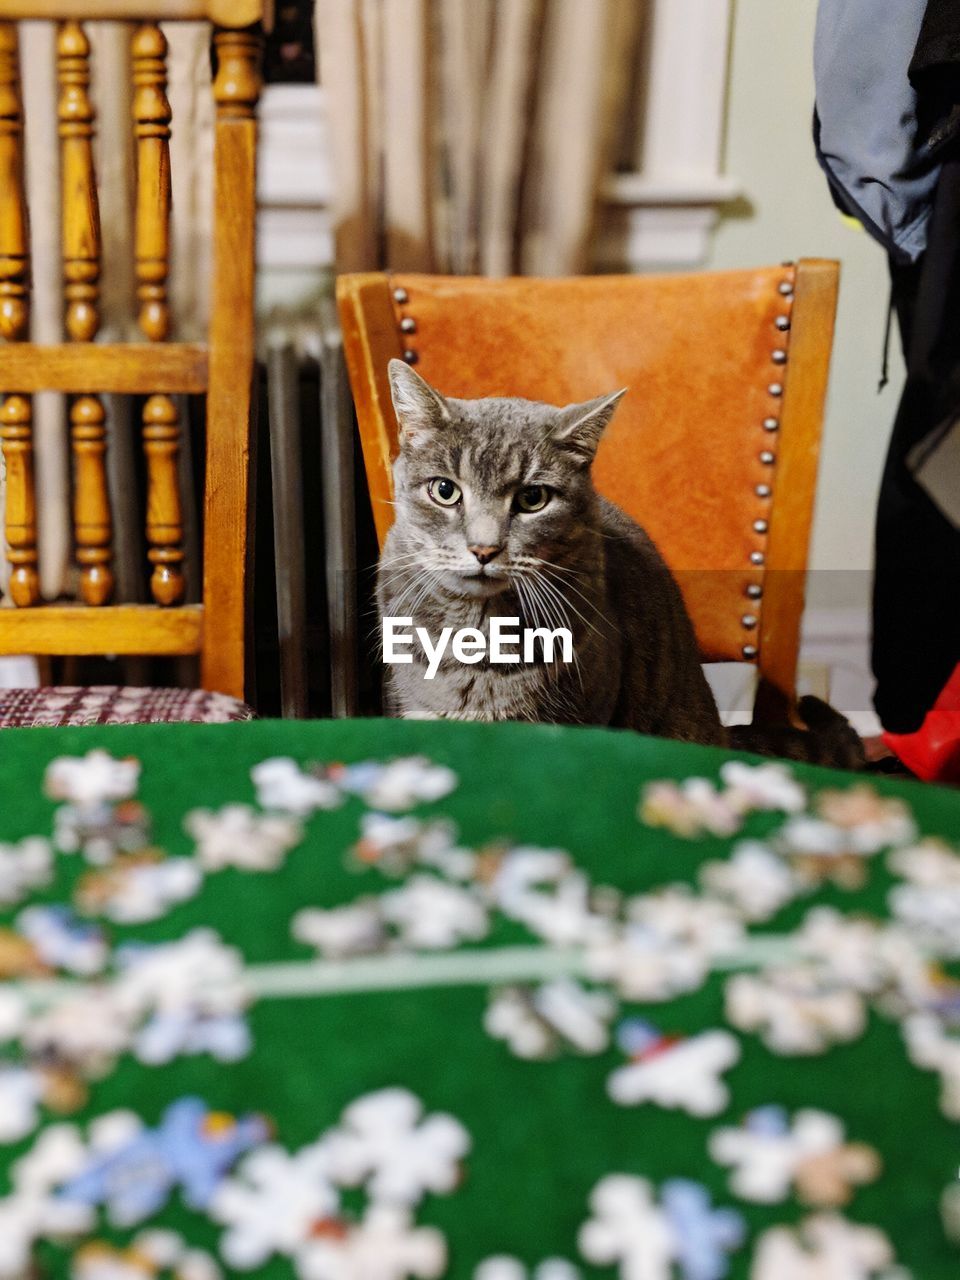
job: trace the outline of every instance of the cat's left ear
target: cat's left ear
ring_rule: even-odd
[[[585,464],[592,463],[601,438],[619,402],[629,388],[624,388],[609,395],[599,397],[586,403],[571,405],[562,410],[558,421],[552,433],[552,439],[558,447],[572,454]]]
[[[404,361],[395,358],[390,360],[388,370],[392,400],[400,428],[401,445],[415,443],[425,434],[450,423],[450,411],[443,397]]]

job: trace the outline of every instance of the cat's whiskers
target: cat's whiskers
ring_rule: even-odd
[[[526,571],[550,597],[556,600],[565,614],[569,609],[587,627],[602,639],[602,634],[598,629],[576,606],[564,592],[563,588],[573,586],[567,583],[558,583],[550,579],[541,567]],[[591,601],[586,601],[595,611],[599,612]]]
[[[527,567],[534,568],[548,566],[558,572],[582,579],[592,576],[584,571],[574,569],[544,558],[526,554],[522,554],[514,557],[514,563],[519,567]]]
[[[542,585],[529,575],[517,574],[513,580],[521,601],[527,600],[527,592],[543,614],[542,620],[537,617],[538,608],[526,609],[535,625],[542,625],[551,630],[561,627],[569,628],[569,619],[562,607],[543,592]],[[574,646],[572,665],[582,692],[584,690],[583,675],[578,654]],[[559,668],[554,664],[548,670],[548,675],[556,682],[559,677]]]
[[[573,592],[609,626],[609,621],[595,600],[589,597],[575,584],[564,581],[552,583],[559,590],[567,589]],[[541,571],[549,576],[549,570],[558,570],[560,566],[553,565],[548,562],[544,562],[541,567]]]
[[[399,594],[391,602],[392,616],[404,616],[404,610],[408,609],[410,616],[414,615],[420,604],[439,582],[447,567],[446,562],[434,554],[427,558],[427,564],[422,557],[416,565],[418,572],[413,572],[413,565],[403,572],[402,576],[409,575],[409,579]],[[406,603],[409,599],[413,599],[411,606]]]
[[[449,570],[449,563],[441,562],[440,564],[427,570],[420,592],[409,607],[410,617],[416,618],[419,607],[431,595],[442,580],[443,574]]]

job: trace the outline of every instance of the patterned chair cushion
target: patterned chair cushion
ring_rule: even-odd
[[[55,687],[0,690],[0,728],[23,727],[187,722],[192,723],[220,723],[253,719],[256,714],[246,704],[226,695],[194,689],[116,686],[63,687]]]

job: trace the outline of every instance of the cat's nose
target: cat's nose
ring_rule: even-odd
[[[502,552],[502,546],[476,545],[470,545],[468,549],[474,556],[481,565],[486,565]]]

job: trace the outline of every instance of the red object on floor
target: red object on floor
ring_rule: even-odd
[[[918,731],[912,734],[883,733],[883,740],[905,765],[919,777],[927,781],[960,783],[960,666],[958,666]]]

